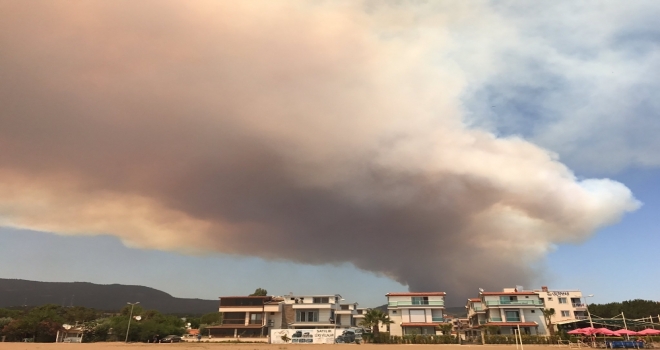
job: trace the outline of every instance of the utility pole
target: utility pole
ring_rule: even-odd
[[[127,343],[128,341],[130,326],[132,317],[133,309],[135,305],[139,304],[139,302],[132,303],[128,302],[127,302],[128,305],[131,305],[131,309],[129,317],[127,329],[126,334],[125,342]]]

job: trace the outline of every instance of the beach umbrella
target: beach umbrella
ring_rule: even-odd
[[[581,328],[573,330],[569,332],[566,333],[570,334],[576,334],[589,335],[593,335],[595,330],[595,328],[589,327],[584,327],[586,328]]]
[[[621,329],[614,332],[615,333],[621,336],[626,335],[638,335],[638,333],[637,332],[625,329]]]
[[[620,336],[620,335],[611,330],[610,330],[606,328],[598,328],[594,330],[594,334],[600,334],[606,336]]]
[[[650,329],[647,329],[637,332],[637,335],[660,335],[660,330]]]

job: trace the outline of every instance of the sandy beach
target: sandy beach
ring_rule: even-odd
[[[69,343],[0,343],[0,349],[5,350],[34,350],[38,349],[57,350],[73,350],[82,348],[96,350],[127,350],[139,348],[144,349],[158,347],[156,348],[197,349],[242,350],[346,350],[357,347],[361,350],[397,350],[422,348],[441,348],[444,350],[455,350],[471,348],[477,348],[481,350],[494,350],[515,349],[515,345],[440,345],[436,344],[428,345],[378,345],[372,344],[360,345],[348,344],[324,345],[261,344],[193,343],[161,344],[135,343],[128,344],[120,343],[85,343],[81,344]],[[524,345],[537,350],[548,350],[557,346],[530,345]]]

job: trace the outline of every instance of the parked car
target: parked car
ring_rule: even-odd
[[[168,335],[160,340],[160,343],[175,343],[183,341],[181,340],[183,339],[179,336],[175,335]]]
[[[355,343],[353,342],[359,343],[359,339],[356,339],[356,335],[354,331],[349,329],[343,331],[341,335],[336,338],[335,341],[337,343]]]

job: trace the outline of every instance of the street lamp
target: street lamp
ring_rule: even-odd
[[[337,322],[337,311],[336,306],[334,312],[333,316],[334,316],[333,322],[334,330],[333,332],[334,340],[333,344],[337,344],[336,343],[337,334],[336,336]],[[340,298],[339,301],[343,301],[345,300],[344,298]]]
[[[592,319],[588,306],[587,298],[592,297],[594,297],[594,295],[592,294],[589,295],[584,297],[585,299],[585,305],[587,309],[588,316],[590,324],[590,327],[593,328],[593,324]]]
[[[130,325],[132,317],[133,309],[135,305],[139,304],[139,302],[132,303],[128,302],[126,303],[129,305],[131,305],[131,309],[129,317],[129,321],[128,323],[126,335],[125,342],[128,342],[129,331],[130,329]]]

